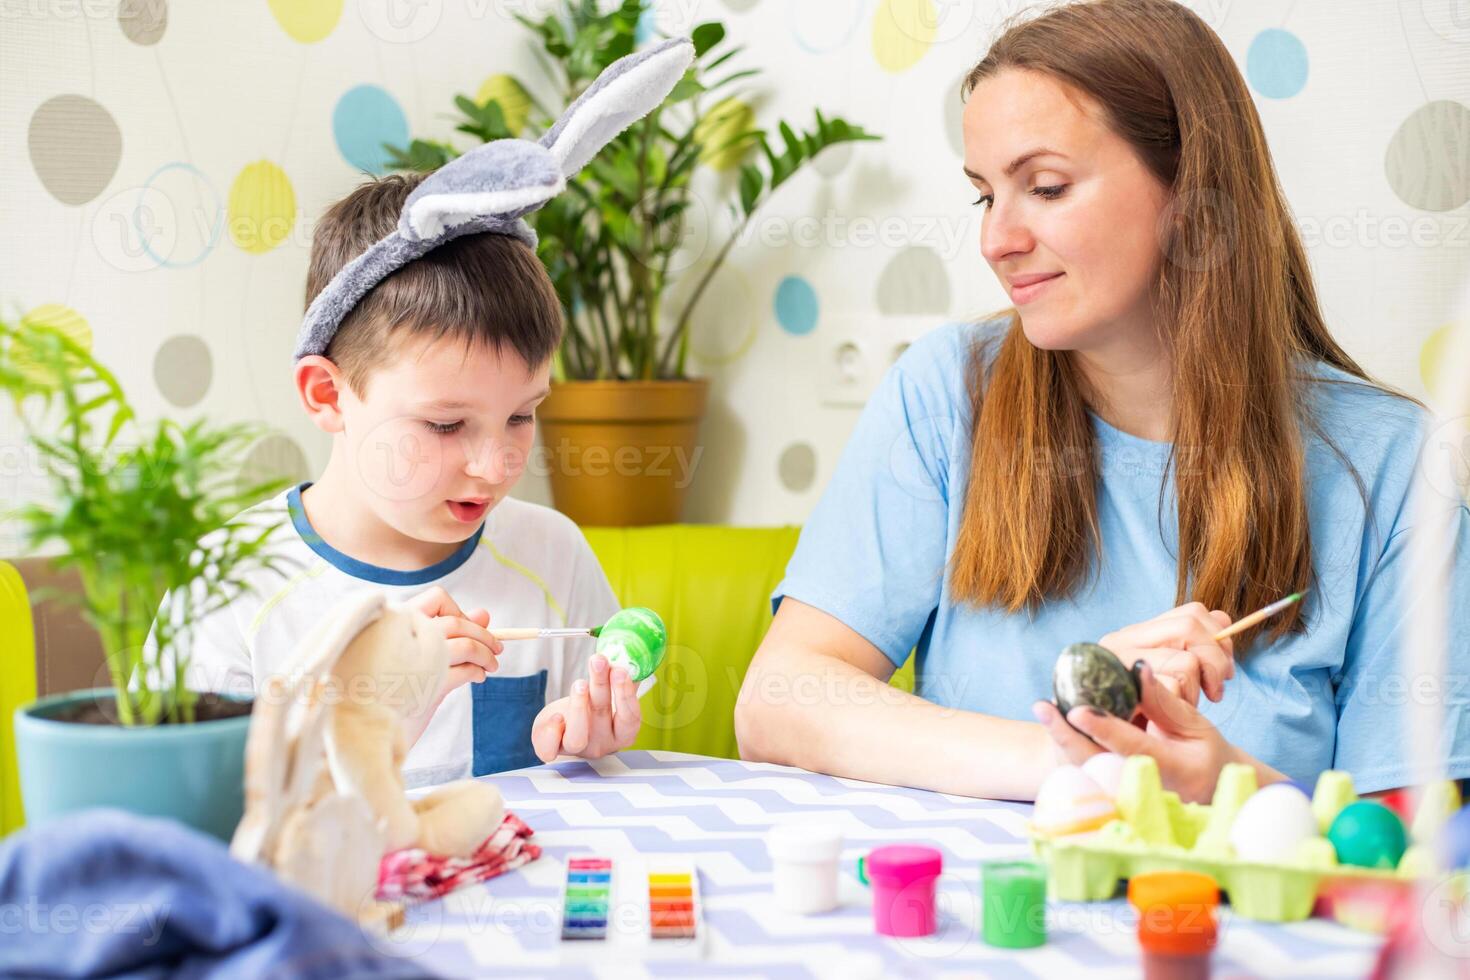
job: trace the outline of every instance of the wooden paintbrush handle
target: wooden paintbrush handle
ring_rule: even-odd
[[[493,629],[488,632],[497,639],[503,641],[534,639],[539,638],[544,631],[539,628],[507,628],[505,629]]]
[[[492,636],[503,641],[536,639],[547,638],[583,637],[594,635],[593,628],[585,627],[560,627],[558,628],[502,628],[489,630]]]

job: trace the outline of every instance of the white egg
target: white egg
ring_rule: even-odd
[[[1317,836],[1318,828],[1309,799],[1296,785],[1274,784],[1259,790],[1248,798],[1241,807],[1231,827],[1230,841],[1238,857],[1244,860],[1269,863],[1289,861],[1294,857],[1303,840]]]
[[[1117,816],[1117,809],[1110,795],[1078,766],[1067,765],[1058,767],[1045,779],[1038,792],[1033,811],[1032,824],[1039,833],[1052,836],[1080,833],[1097,829]]]
[[[1104,752],[1093,756],[1084,762],[1081,767],[1082,771],[1095,781],[1111,798],[1116,799],[1121,782],[1125,761],[1125,757],[1109,752]]]

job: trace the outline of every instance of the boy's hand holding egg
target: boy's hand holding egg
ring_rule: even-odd
[[[548,704],[538,715],[532,727],[532,742],[538,757],[544,762],[551,762],[560,755],[574,755],[586,758],[599,758],[631,746],[641,726],[641,714],[634,683],[624,667],[611,667],[606,657],[596,653],[590,663],[590,678],[574,681],[571,694]]]
[[[539,759],[549,763],[559,755],[567,754],[596,759],[632,746],[642,722],[636,684],[652,675],[662,660],[667,644],[667,632],[660,618],[652,610],[636,607],[619,611],[597,632],[597,652],[590,660],[590,678],[575,681],[570,695],[546,705],[533,723],[532,742]]]

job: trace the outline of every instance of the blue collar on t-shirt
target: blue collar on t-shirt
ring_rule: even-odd
[[[425,568],[409,571],[384,568],[350,557],[328,544],[312,526],[307,517],[301,497],[302,492],[312,484],[306,481],[288,491],[287,504],[293,525],[305,544],[314,552],[338,569],[356,578],[383,585],[418,585],[430,583],[452,572],[469,559],[478,544],[484,529],[484,522],[447,557]]]

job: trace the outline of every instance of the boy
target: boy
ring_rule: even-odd
[[[532,447],[535,408],[548,393],[550,363],[563,331],[560,305],[548,276],[526,241],[509,234],[477,233],[455,238],[406,263],[371,289],[343,316],[322,353],[298,356],[293,377],[303,409],[332,440],[331,456],[322,475],[256,507],[280,513],[291,525],[277,534],[287,571],[259,574],[247,595],[195,625],[188,681],[195,690],[258,690],[268,675],[288,669],[300,638],[349,591],[373,587],[424,612],[449,642],[451,669],[443,690],[424,693],[403,769],[409,787],[537,764],[564,753],[596,758],[631,745],[641,719],[634,685],[622,670],[611,670],[587,638],[519,641],[503,647],[487,630],[491,616],[507,626],[589,626],[603,623],[619,606],[580,529],[556,511],[508,498]],[[314,232],[307,286],[309,304],[350,262],[394,230],[405,202],[424,177],[394,175],[362,185],[329,210]]]

